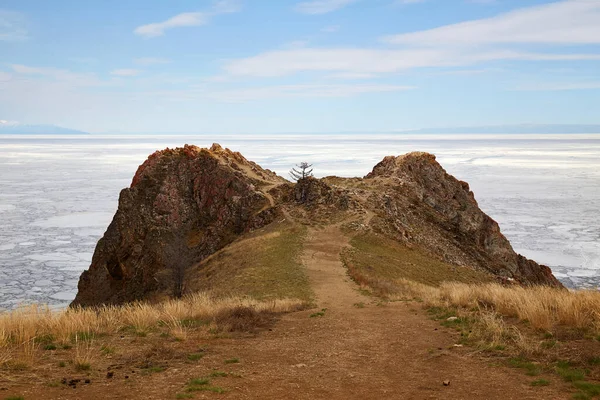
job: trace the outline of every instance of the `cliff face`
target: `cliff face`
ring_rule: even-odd
[[[380,189],[371,192],[370,203],[374,205],[374,209],[383,211],[381,220],[377,223],[378,228],[399,240],[420,245],[452,264],[463,265],[490,272],[499,277],[525,284],[543,284],[555,286],[561,286],[548,267],[540,265],[515,253],[506,237],[501,233],[498,224],[480,209],[468,184],[449,175],[436,160],[433,154],[416,152],[397,157],[387,157],[374,167],[373,171],[365,177],[370,185]]]
[[[246,233],[270,224],[281,214],[294,218],[297,223],[309,223],[316,217],[342,220],[368,216],[365,220],[368,228],[411,246],[418,246],[449,263],[486,271],[506,280],[515,280],[524,284],[560,285],[547,268],[516,254],[494,220],[480,210],[468,185],[447,174],[431,154],[413,153],[398,157],[386,157],[363,179],[328,178],[321,180],[311,178],[294,185],[244,158],[241,154],[214,145],[209,150],[186,145],[182,148],[159,151],[153,154],[139,167],[130,187],[122,190],[117,211],[103,238],[98,242],[90,268],[81,275],[74,305],[115,304],[167,295],[180,295],[185,292],[186,271]]]
[[[81,275],[74,305],[114,304],[148,298],[160,293],[180,294],[185,288],[185,270],[231,242],[240,234],[272,222],[277,213],[268,195],[261,190],[284,181],[273,173],[248,161],[239,154],[214,146],[210,149],[201,149],[194,146],[160,151],[153,154],[139,168],[130,186],[120,193],[118,210],[104,236],[97,245],[90,268]]]

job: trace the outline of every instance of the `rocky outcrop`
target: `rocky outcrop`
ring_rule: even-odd
[[[341,210],[345,210],[349,209],[350,199],[347,191],[332,188],[331,186],[320,180],[313,177],[308,177],[298,181],[293,189],[295,202],[309,207],[313,207],[321,205],[332,205]]]
[[[509,242],[501,232],[497,223],[480,209],[468,184],[449,175],[436,160],[433,154],[416,152],[397,157],[387,157],[372,170],[364,179],[370,182],[370,187],[380,188],[371,192],[370,202],[382,218],[378,222],[379,229],[400,240],[418,244],[437,255],[445,261],[490,272],[499,277],[525,284],[542,284],[554,286],[561,286],[548,267],[540,265],[515,253]]]
[[[187,145],[182,148],[161,150],[153,154],[139,167],[130,186],[120,193],[118,210],[102,239],[97,244],[90,268],[81,275],[77,295],[72,305],[83,306],[118,303],[185,293],[186,273],[211,255],[224,248],[245,233],[268,225],[281,215],[281,220],[291,216],[298,223],[311,223],[318,219],[320,224],[363,218],[368,228],[411,246],[417,246],[448,263],[488,272],[504,280],[528,284],[560,285],[548,268],[516,254],[494,220],[481,211],[467,183],[458,180],[446,173],[430,153],[412,153],[398,157],[386,157],[364,178],[308,178],[293,184],[248,160],[239,153],[213,145],[209,150]]]
[[[184,288],[185,272],[187,268],[227,245],[242,233],[261,227],[273,221],[277,213],[268,194],[264,190],[285,180],[247,160],[239,154],[215,145],[209,150],[187,145],[182,148],[168,149],[154,153],[140,166],[130,186],[120,193],[118,209],[104,236],[97,245],[90,268],[81,275],[74,305],[114,304],[149,298],[163,294],[180,294]]]

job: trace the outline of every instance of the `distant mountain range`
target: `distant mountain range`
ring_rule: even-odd
[[[507,125],[485,126],[466,127],[434,128],[420,129],[408,131],[403,131],[403,133],[449,134],[575,134],[600,133],[600,125],[568,124],[519,124],[515,125]]]
[[[53,125],[29,125],[14,123],[7,121],[0,121],[0,134],[16,134],[49,135],[74,135],[89,134],[85,132]]]
[[[452,127],[430,128],[407,130],[402,130],[390,132],[379,132],[377,133],[421,134],[585,134],[600,133],[600,125],[588,124],[517,124],[514,125],[474,126],[462,127]],[[88,135],[88,132],[52,125],[28,125],[10,121],[0,120],[0,134],[20,134],[43,135]],[[365,134],[374,132],[338,132],[345,134]],[[167,135],[170,133],[147,133],[144,134],[160,134]],[[313,134],[321,134],[326,132],[316,132]]]

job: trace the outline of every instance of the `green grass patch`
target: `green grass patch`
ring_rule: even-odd
[[[191,319],[183,319],[180,321],[182,326],[188,328],[196,328],[208,325],[210,321],[199,319],[193,319],[189,318]]]
[[[189,381],[188,385],[193,386],[199,386],[206,385],[210,384],[210,380],[207,378],[196,378]]]
[[[365,308],[365,303],[363,302],[357,302],[359,303],[354,303],[354,307],[359,308]]]
[[[315,299],[305,268],[300,259],[307,228],[301,225],[285,222],[272,224],[266,228],[256,231],[231,245],[221,252],[214,255],[196,271],[192,271],[189,275],[198,277],[189,284],[195,290],[210,290],[214,293],[223,294],[247,295],[260,300],[265,300],[277,298],[296,298],[310,303]]]
[[[224,393],[227,391],[220,387],[211,385],[210,379],[206,378],[196,378],[190,380],[187,385],[185,389],[186,393],[190,393],[202,391],[206,391],[216,393]],[[186,397],[181,397],[184,398]]]
[[[223,362],[226,364],[235,364],[240,362],[241,361],[237,358],[230,358],[232,359],[227,359]]]
[[[74,363],[74,366],[77,371],[87,371],[91,370],[91,364],[87,362],[78,362]]]
[[[583,392],[576,392],[572,397],[573,400],[591,400],[591,397],[586,394]]]
[[[35,343],[44,344],[51,344],[55,339],[54,335],[50,334],[44,334],[39,336],[38,336],[34,339]]]
[[[584,370],[572,367],[570,363],[566,361],[558,361],[555,368],[556,373],[563,378],[566,382],[574,382],[581,381],[585,380],[586,372]]]
[[[54,344],[47,344],[44,346],[44,350],[48,350],[49,351],[58,349],[56,348],[58,347]]]
[[[397,241],[388,238],[382,235],[369,233],[354,236],[350,242],[352,249],[343,252],[342,258],[351,276],[355,281],[369,285],[379,292],[389,291],[385,282],[391,282],[402,278],[425,284],[436,286],[448,281],[471,283],[491,282],[492,278],[488,274],[463,267],[454,266],[438,260],[429,253],[416,247],[410,248]]]
[[[593,383],[589,382],[577,381],[578,382],[573,382],[573,386],[582,392],[591,397],[595,397],[600,395],[600,384]]]
[[[529,361],[525,359],[519,357],[517,358],[511,358],[509,361],[509,365],[514,368],[524,369],[526,374],[530,376],[536,376],[540,374],[541,370],[540,366]]]
[[[114,348],[109,346],[103,345],[100,350],[103,353],[101,354],[107,355],[114,354],[115,350]]]
[[[71,340],[74,344],[77,341],[90,341],[94,340],[97,336],[94,332],[85,331],[81,331],[75,333],[71,335]]]
[[[587,360],[587,362],[589,365],[596,366],[600,365],[600,357],[592,357]]]
[[[227,372],[219,371],[214,371],[208,376],[213,377],[227,377],[229,374]]]
[[[191,361],[197,361],[204,357],[204,354],[200,353],[190,353],[192,354],[188,354],[187,359]]]
[[[4,398],[6,400],[24,400],[26,399],[22,396],[9,396]]]
[[[160,373],[165,371],[166,369],[165,367],[159,366],[154,366],[150,367],[142,369],[142,374],[147,375],[149,375],[153,373]]]
[[[556,347],[556,346],[558,342],[555,340],[546,340],[541,343],[541,347],[545,349],[550,349]]]
[[[539,379],[532,382],[531,381],[531,386],[536,386],[534,387],[543,386],[549,386],[551,382],[545,379]]]

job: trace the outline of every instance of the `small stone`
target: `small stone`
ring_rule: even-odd
[[[458,317],[452,316],[454,317],[451,317],[447,318],[447,321],[454,321],[458,320]]]
[[[113,378],[114,374],[114,372],[110,371],[108,372],[107,373],[106,378],[109,379]]]
[[[445,380],[444,382],[443,380],[443,385],[445,386],[449,386],[450,384],[450,380]]]
[[[302,363],[294,365],[294,367],[299,368],[303,368],[308,367],[306,366],[308,365]]]

